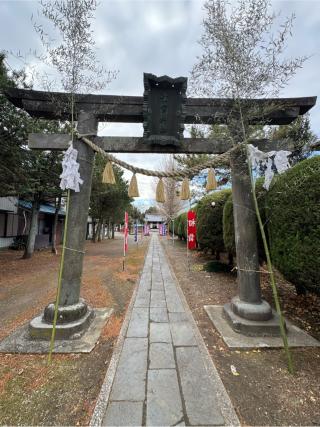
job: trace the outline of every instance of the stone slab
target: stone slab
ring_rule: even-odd
[[[168,323],[150,323],[150,343],[159,342],[171,343],[171,337],[170,328]]]
[[[110,397],[110,401],[143,401],[145,398],[145,386],[147,367],[148,346],[148,342],[147,338],[126,338],[123,347],[113,384]]]
[[[127,337],[129,337],[144,338],[148,336],[148,327],[149,313],[149,309],[147,308],[134,308],[131,317],[127,333]]]
[[[216,397],[217,391],[212,382],[204,365],[200,351],[197,347],[178,347],[176,350],[176,357],[181,386],[187,414],[190,425],[198,426],[199,425],[224,425],[224,420],[219,409],[219,405]]]
[[[143,408],[143,402],[133,402],[119,401],[117,402],[111,402],[108,406],[106,413],[102,421],[102,426],[142,426]]]
[[[134,306],[136,308],[148,308],[150,305],[150,299],[146,298],[140,298],[136,300]]]
[[[101,426],[103,418],[106,412],[108,405],[112,387],[114,380],[116,372],[117,367],[119,362],[125,339],[126,332],[128,327],[137,293],[138,291],[138,286],[136,286],[131,297],[130,302],[121,327],[118,337],[114,345],[112,354],[104,380],[102,384],[100,392],[98,397],[96,403],[89,425],[91,427],[96,427]]]
[[[189,322],[174,322],[176,323],[171,323],[170,326],[172,337],[173,345],[176,346],[193,346],[197,345],[196,339],[195,339],[192,328]]]
[[[148,370],[147,407],[146,426],[172,426],[176,425],[183,420],[183,414],[176,369],[169,370],[164,369],[160,370]]]
[[[139,285],[139,291],[148,292],[150,292],[151,288],[151,278],[149,279],[143,278],[143,279],[141,278]]]
[[[169,280],[165,280],[164,278],[164,289],[166,293],[166,294],[172,292],[174,292],[176,290],[176,286],[174,282],[171,280],[173,279]]]
[[[140,289],[136,297],[136,299],[134,305],[135,308],[148,308],[150,305],[150,292],[146,291],[142,291]]]
[[[140,284],[137,291],[136,299],[143,298],[150,298],[150,290],[142,287],[141,286]]]
[[[165,294],[164,290],[152,290],[151,293],[151,299],[158,300],[164,300],[165,298]]]
[[[255,337],[243,335],[234,331],[231,327],[228,322],[223,316],[223,307],[211,305],[209,306],[203,306],[214,326],[219,332],[227,346],[232,349],[270,348],[279,348],[283,347],[282,337]],[[289,346],[294,347],[320,347],[320,342],[315,339],[286,319],[288,339]]]
[[[149,351],[149,361],[150,359],[149,369],[175,369],[176,365],[175,365],[173,349],[172,345],[169,343],[151,343]]]
[[[94,309],[95,316],[86,332],[79,339],[73,339],[55,340],[53,353],[90,353],[95,346],[100,336],[102,329],[113,312],[113,308]],[[34,353],[41,354],[48,353],[50,344],[48,340],[31,339],[29,333],[29,323],[19,328],[0,342],[0,352],[9,353]]]
[[[168,296],[166,300],[167,304],[167,308],[169,312],[182,313],[186,312],[185,311],[181,301],[175,298],[173,299],[169,297]]]
[[[180,322],[184,322],[189,320],[187,313],[183,312],[176,312],[178,313],[173,312],[171,313],[169,313],[169,322],[171,323]]]
[[[186,408],[186,395],[189,401],[199,400],[199,388],[204,389],[200,394],[200,398],[205,401],[210,387],[203,380],[203,376],[215,392],[216,401],[215,406],[219,408],[227,425],[240,425],[229,398],[209,355],[176,279],[168,266],[168,261],[160,246],[158,236],[153,234],[149,249],[142,277],[150,276],[153,269],[152,277],[155,282],[155,287],[151,287],[151,292],[155,291],[158,296],[165,291],[165,298],[170,301],[174,310],[168,313],[166,309],[159,307],[151,307],[150,309],[138,308],[149,312],[149,338],[125,338],[127,328],[134,319],[131,310],[137,310],[137,307],[133,307],[135,299],[132,299],[121,333],[123,339],[120,346],[115,349],[116,357],[111,365],[110,377],[106,377],[104,384],[104,397],[99,397],[99,405],[94,412],[100,416],[93,417],[91,427],[101,425],[101,420],[106,414],[107,408],[112,408],[114,414],[107,422],[111,424],[133,424],[139,421],[125,420],[130,409],[127,403],[143,403],[143,413],[141,425],[191,425]],[[185,397],[182,393],[182,385],[177,366],[176,350],[187,350],[196,349],[200,355],[200,365],[206,372],[196,372],[192,366],[187,366],[184,379]],[[189,323],[197,343],[197,347],[172,347],[170,324],[184,325]],[[140,302],[148,288],[145,284],[142,289],[140,280],[140,285],[134,295],[139,295]],[[140,418],[140,407],[132,409],[134,420],[137,412]],[[162,281],[163,277],[168,281],[164,288]],[[211,422],[202,425],[210,426],[217,423]],[[192,381],[196,376],[197,382]],[[199,365],[198,359],[195,366]],[[186,332],[190,332],[188,326]],[[205,406],[203,413],[207,411]],[[199,383],[197,376],[201,379]]]
[[[150,308],[150,321],[152,322],[156,322],[167,323],[168,321],[168,316],[167,309],[165,308],[154,307]]]
[[[163,284],[158,283],[156,284],[152,284],[152,291],[163,291],[164,289]]]
[[[156,300],[151,298],[150,305],[150,307],[155,308],[165,308],[166,310],[167,304],[166,306],[166,301],[165,299],[161,300]]]

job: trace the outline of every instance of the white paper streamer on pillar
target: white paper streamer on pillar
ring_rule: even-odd
[[[283,150],[277,151],[272,151],[265,153],[261,151],[257,148],[250,144],[248,144],[249,155],[249,159],[254,169],[261,166],[266,168],[265,171],[265,179],[263,187],[267,190],[269,189],[272,180],[275,172],[274,167],[279,174],[281,174],[290,167],[288,157],[292,152]]]
[[[283,173],[286,170],[290,167],[290,165],[288,161],[288,157],[291,153],[292,152],[288,151],[280,150],[282,151],[277,151],[274,159],[274,163],[279,174]]]
[[[62,162],[62,166],[63,170],[60,176],[61,180],[60,183],[60,187],[62,190],[69,189],[73,190],[76,192],[80,192],[80,186],[83,182],[80,176],[79,169],[79,165],[77,159],[78,151],[72,147],[72,143],[65,153]]]

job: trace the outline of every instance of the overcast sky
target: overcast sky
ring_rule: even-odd
[[[202,0],[101,0],[93,27],[99,58],[106,68],[119,70],[119,75],[104,92],[110,94],[143,95],[143,72],[149,72],[158,75],[166,74],[173,77],[182,76],[188,77],[196,58],[201,52],[200,47],[197,42],[202,32],[201,24],[203,17]],[[298,1],[273,1],[274,11],[282,11],[283,16],[295,13],[296,17],[293,32],[287,51],[288,56],[312,55],[281,95],[289,97],[310,96],[319,95],[320,69],[320,0],[302,0]],[[25,53],[33,49],[41,50],[40,41],[32,27],[31,16],[37,14],[38,2],[32,1],[0,0],[0,49],[4,50]],[[142,125],[104,124],[100,130],[100,135],[112,135],[135,136],[142,135]],[[130,155],[119,156],[125,160],[136,165],[151,168],[159,168],[159,155]],[[141,198],[148,199],[153,197],[154,191],[149,178],[138,175],[138,179]],[[311,111],[311,122],[313,130],[320,136],[320,106],[318,105]],[[8,62],[13,68],[22,67],[16,59],[9,57]]]

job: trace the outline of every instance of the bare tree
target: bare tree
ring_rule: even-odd
[[[99,89],[106,85],[116,74],[101,67],[96,57],[95,46],[91,25],[97,5],[95,0],[40,0],[40,12],[37,17],[38,21],[45,19],[45,23],[37,23],[33,18],[33,25],[44,47],[44,53],[33,52],[33,56],[43,64],[56,71],[59,78],[53,80],[52,73],[42,72],[33,72],[33,78],[38,80],[51,94],[52,102],[59,105],[62,111],[71,112],[71,140],[73,136],[75,115],[74,111],[75,95],[82,91]],[[38,214],[39,210],[37,206],[41,201],[33,201],[33,213],[24,257],[31,257],[34,251],[35,238],[37,230]],[[51,90],[63,89],[67,93],[64,103],[57,99]],[[52,250],[56,254],[54,238]],[[53,38],[48,34],[55,33]],[[55,226],[52,232],[55,236]],[[42,70],[41,66],[37,67]]]
[[[45,52],[37,57],[45,64],[53,68],[59,73],[59,81],[46,82],[51,85],[60,86],[63,90],[72,94],[102,89],[116,76],[117,72],[106,70],[99,62],[96,55],[95,46],[95,42],[92,29],[91,29],[94,16],[98,4],[96,0],[42,0],[39,2],[42,16],[52,25],[55,32],[58,33],[58,43],[55,38],[50,37],[48,29],[41,23],[34,21],[34,27],[43,45]]]
[[[206,14],[203,23],[203,33],[200,41],[203,51],[193,68],[191,91],[197,95],[227,97],[233,99],[233,107],[227,124],[233,143],[242,149],[234,165],[240,169],[239,157],[243,158],[242,169],[237,174],[249,175],[252,189],[241,189],[253,193],[248,197],[253,199],[255,209],[266,252],[269,272],[277,310],[280,316],[280,327],[288,359],[288,368],[291,373],[293,368],[288,346],[284,323],[280,308],[270,255],[254,189],[254,180],[249,162],[246,147],[240,147],[248,142],[249,132],[249,122],[252,116],[264,115],[266,111],[257,111],[254,104],[250,105],[247,98],[277,96],[304,62],[306,57],[291,58],[285,59],[284,54],[288,39],[291,35],[294,16],[290,16],[283,21],[277,33],[272,32],[278,16],[271,11],[271,4],[269,0],[238,0],[235,6],[231,6],[227,0],[207,0],[204,6]]]
[[[158,205],[159,210],[166,216],[168,220],[173,219],[178,213],[181,209],[183,204],[179,197],[179,193],[180,185],[175,179],[168,178],[163,179],[165,191],[165,202]],[[162,169],[167,172],[172,172],[177,169],[176,162],[173,155],[167,155],[163,158],[162,165]]]
[[[95,43],[91,27],[97,5],[96,0],[41,0],[40,3],[42,16],[48,20],[57,34],[57,41],[50,37],[42,24],[34,23],[35,29],[39,35],[44,47],[45,52],[41,58],[44,63],[52,67],[58,72],[60,79],[60,85],[66,93],[67,105],[59,105],[61,111],[64,107],[71,117],[71,140],[74,140],[74,123],[76,118],[75,109],[76,94],[87,91],[100,89],[104,86],[115,76],[115,72],[109,72],[99,65],[94,47]],[[66,244],[66,238],[68,231],[68,223],[70,199],[70,190],[68,190],[63,242],[53,323],[49,354],[50,363],[54,344],[55,334],[63,272]],[[52,102],[57,102],[52,93]]]
[[[207,96],[222,96],[237,99],[271,96],[276,96],[285,86],[305,60],[306,56],[287,59],[283,57],[288,38],[291,34],[294,19],[294,15],[287,18],[280,24],[280,29],[276,34],[272,33],[272,29],[276,22],[277,15],[270,11],[271,4],[269,0],[238,0],[236,7],[230,7],[227,0],[207,0],[204,6],[206,13],[203,23],[204,31],[200,41],[203,51],[192,71],[192,91]]]

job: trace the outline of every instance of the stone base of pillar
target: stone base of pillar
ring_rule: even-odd
[[[252,320],[239,316],[234,310],[233,300],[232,303],[228,303],[224,305],[223,310],[223,315],[226,319],[234,331],[247,336],[258,337],[277,336],[281,335],[279,323],[279,316],[275,311],[270,308],[271,318],[270,316],[265,320],[262,319],[258,320]],[[251,307],[252,311],[250,312],[258,314],[260,309],[266,316],[264,304],[256,304],[257,307]],[[258,306],[263,305],[262,308]]]
[[[64,339],[71,339],[78,338],[86,331],[94,317],[94,312],[82,299],[78,303],[67,306],[58,306],[58,313],[55,338],[58,340]],[[44,339],[48,340],[51,338],[54,313],[54,304],[50,303],[44,310],[43,314],[32,319],[29,325],[29,334],[32,339]]]
[[[267,301],[261,299],[261,303],[259,304],[250,303],[240,300],[239,296],[235,296],[231,301],[231,308],[234,313],[242,318],[249,320],[258,321],[264,321],[269,320],[273,317],[271,307]]]

